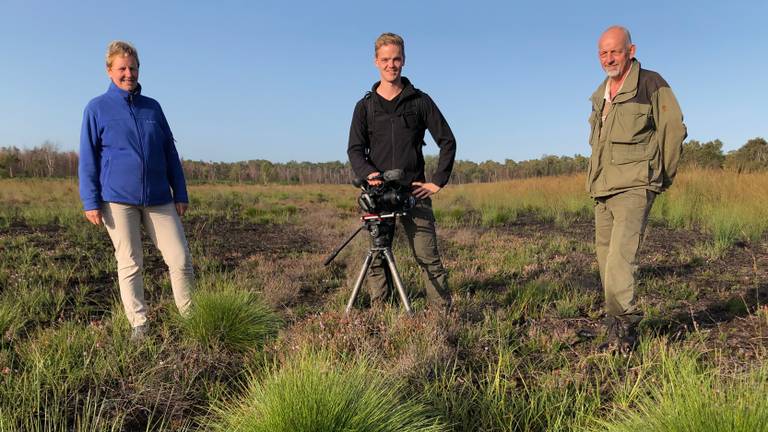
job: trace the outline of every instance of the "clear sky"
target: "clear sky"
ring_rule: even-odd
[[[477,161],[538,158],[544,155],[588,154],[588,98],[604,76],[597,60],[596,40],[607,26],[618,23],[630,28],[643,67],[660,72],[675,91],[684,113],[690,139],[705,141],[720,138],[726,150],[734,150],[755,136],[768,137],[768,1],[647,1],[643,2],[541,1],[386,1],[127,1],[0,0],[0,146],[32,147],[50,139],[62,150],[78,149],[82,109],[90,99],[104,92],[108,85],[103,56],[107,43],[115,38],[131,41],[139,49],[143,93],[160,101],[173,130],[181,157],[194,160],[231,161],[254,159],[313,161],[346,160],[346,145],[353,106],[379,76],[373,65],[373,41],[384,30],[401,34],[407,42],[404,75],[436,101],[458,138],[458,159]],[[430,140],[427,153],[438,153]]]

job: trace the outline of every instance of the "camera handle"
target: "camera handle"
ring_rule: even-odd
[[[369,230],[372,223],[385,219],[395,218],[397,216],[403,216],[408,213],[404,212],[392,212],[380,215],[372,214],[368,214],[361,217],[362,225],[350,235],[330,254],[326,258],[323,263],[324,266],[328,266],[348,243],[364,228],[368,228]]]
[[[329,265],[347,244],[364,228],[366,227],[365,223],[364,223],[345,240],[324,260],[323,265],[325,266]]]

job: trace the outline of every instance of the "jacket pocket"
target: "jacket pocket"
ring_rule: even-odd
[[[416,112],[404,112],[402,116],[403,124],[405,128],[410,129],[419,129],[419,120],[418,116]]]
[[[612,184],[613,188],[617,189],[649,185],[652,177],[652,163],[646,152],[648,144],[624,144],[612,143],[612,157],[607,176]]]
[[[611,148],[611,162],[616,165],[621,165],[636,162],[647,161],[651,158],[647,155],[648,144],[640,143],[623,143],[613,142]]]
[[[627,144],[647,142],[649,136],[653,130],[651,111],[651,105],[632,103],[627,104],[620,104],[614,107],[615,113],[613,122],[610,133],[611,141],[615,143],[623,143]]]
[[[104,161],[101,174],[100,172],[100,183],[102,187],[107,183],[111,173],[111,157],[107,155],[104,157]]]

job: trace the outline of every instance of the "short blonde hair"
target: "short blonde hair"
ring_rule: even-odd
[[[392,33],[385,32],[378,37],[375,42],[375,56],[376,56],[380,47],[384,45],[396,45],[400,47],[402,55],[405,56],[404,41],[402,37],[396,34]]]
[[[123,57],[131,56],[135,58],[138,66],[139,60],[138,53],[136,49],[133,45],[128,42],[119,40],[116,40],[109,43],[106,54],[106,64],[107,68],[111,68],[113,60],[116,56],[125,56]]]

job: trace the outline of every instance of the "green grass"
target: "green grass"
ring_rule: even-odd
[[[715,369],[702,366],[694,354],[685,353],[661,358],[659,376],[646,380],[642,393],[631,408],[617,409],[609,420],[598,420],[593,430],[612,432],[635,432],[639,430],[654,432],[682,432],[687,431],[716,432],[767,431],[768,427],[768,371],[764,365],[753,372],[730,377]]]
[[[286,223],[290,221],[294,221],[298,210],[297,206],[289,205],[281,205],[271,205],[268,207],[251,207],[244,210],[243,214],[245,219],[250,222],[258,224],[275,224]]]
[[[280,325],[280,319],[252,293],[226,284],[214,290],[201,289],[193,294],[193,304],[187,316],[178,318],[179,325],[186,336],[205,348],[220,348],[235,351],[261,350],[266,340],[275,336]]]
[[[0,391],[0,430],[84,430],[111,430],[122,422],[119,417],[105,416],[105,408],[110,404],[100,398],[99,390],[89,390],[96,383],[103,382],[106,377],[111,376],[118,364],[111,352],[104,349],[97,331],[72,323],[65,323],[59,327],[53,327],[40,332],[20,345]]]
[[[360,360],[345,364],[334,363],[327,354],[299,354],[280,368],[275,368],[261,381],[254,375],[245,396],[240,400],[234,400],[218,408],[219,420],[212,425],[212,429],[222,431],[275,432],[326,431],[391,432],[417,432],[443,431],[447,429],[420,401],[402,398],[403,382],[374,369],[366,362]]]
[[[494,362],[489,362],[483,370],[472,375],[472,380],[466,380],[467,372],[454,366],[443,369],[435,380],[426,384],[425,395],[454,422],[454,431],[579,431],[599,409],[601,402],[599,390],[588,383],[575,381],[568,375],[573,372],[568,370],[537,376],[530,374],[539,367],[528,362],[516,354],[514,349],[501,348]]]

